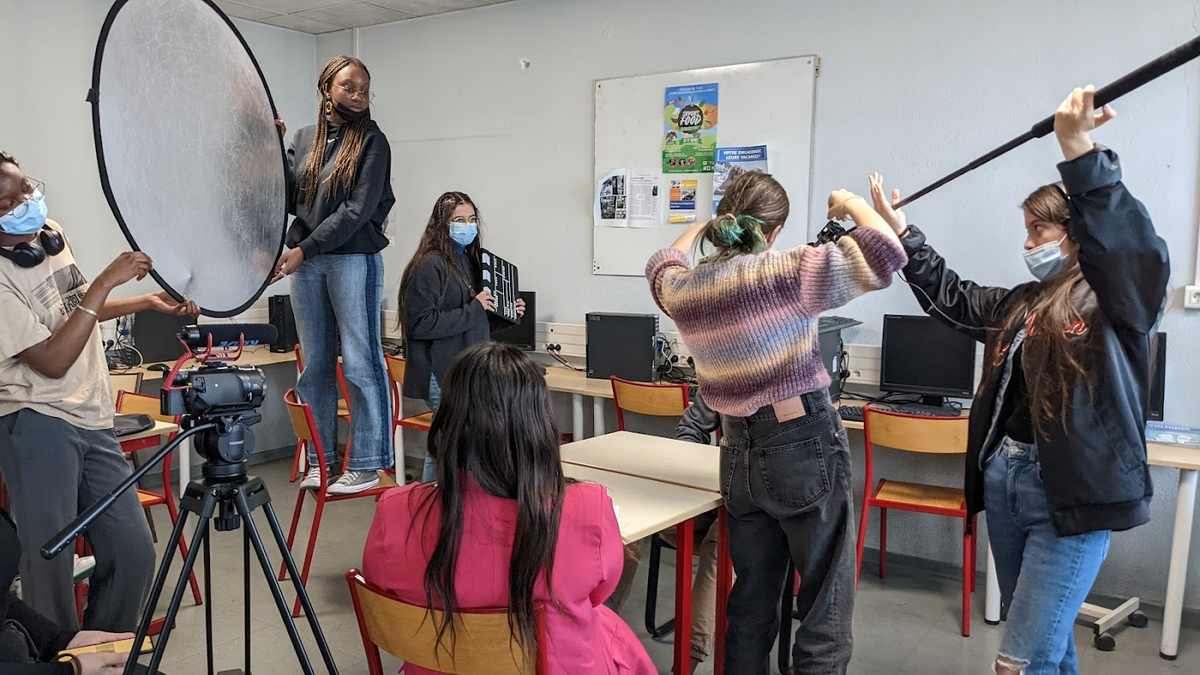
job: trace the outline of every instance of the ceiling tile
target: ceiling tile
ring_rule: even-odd
[[[425,16],[472,8],[486,6],[493,3],[489,0],[367,0],[373,4],[392,9],[413,16]]]
[[[310,10],[343,4],[353,0],[235,0],[240,3],[284,14],[297,13]]]
[[[216,5],[226,14],[231,17],[236,17],[254,21],[259,21],[268,17],[275,16],[278,12],[273,11],[226,0],[216,0]]]
[[[290,15],[281,15],[261,20],[265,23],[302,32],[317,34],[337,31],[342,29],[341,27],[310,19],[296,14]]]
[[[368,26],[402,20],[415,15],[403,13],[361,2],[333,7],[303,12],[299,16],[344,28],[352,28]]]

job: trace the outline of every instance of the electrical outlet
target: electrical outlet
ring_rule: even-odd
[[[1200,309],[1200,285],[1191,285],[1184,288],[1184,307],[1188,309]]]

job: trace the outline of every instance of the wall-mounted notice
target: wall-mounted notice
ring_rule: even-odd
[[[757,170],[768,172],[767,145],[724,148],[716,149],[715,167],[713,173],[713,215],[717,215],[717,207],[724,195],[723,185],[730,179],[741,173]]]
[[[718,107],[718,83],[665,87],[663,158],[663,173],[712,173],[714,164],[717,141]]]
[[[660,206],[662,177],[660,173],[656,170],[632,169],[630,173],[628,202],[629,227],[636,228],[661,228]]]
[[[628,182],[628,169],[617,169],[610,172],[602,178],[598,185],[594,203],[594,221],[595,227],[628,227],[627,180]]]
[[[698,187],[698,180],[694,179],[672,179],[670,182],[670,209],[672,212],[683,211],[695,211],[696,203],[696,195]]]

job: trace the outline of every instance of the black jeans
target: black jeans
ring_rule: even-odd
[[[781,424],[770,406],[746,418],[724,417],[721,460],[721,487],[729,518],[730,553],[737,578],[729,598],[724,672],[740,675],[766,675],[771,672],[768,658],[779,628],[779,606],[783,584],[794,582],[784,578],[790,556],[802,579],[796,607],[802,619],[793,646],[793,672],[806,674],[845,673],[852,653],[852,620],[856,582],[855,535],[848,442],[840,418],[823,390],[802,396],[807,415]]]

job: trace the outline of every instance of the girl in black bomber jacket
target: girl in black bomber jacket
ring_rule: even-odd
[[[1007,618],[1005,634],[992,668],[1002,675],[1078,674],[1072,625],[1107,553],[1110,533],[1148,523],[1151,488],[1144,435],[1149,376],[1149,342],[1164,303],[1169,264],[1166,244],[1156,234],[1146,209],[1124,187],[1116,153],[1092,143],[1088,133],[1115,116],[1111,108],[1094,111],[1094,88],[1075,89],[1056,112],[1054,129],[1066,160],[1058,165],[1063,183],[1039,187],[1023,204],[1027,234],[1024,258],[1037,281],[1010,288],[984,287],[961,279],[892,205],[900,193],[885,199],[879,174],[871,178],[875,207],[900,235],[911,260],[903,271],[927,314],[986,344],[984,374],[971,411],[965,489],[970,513],[984,510]]]

